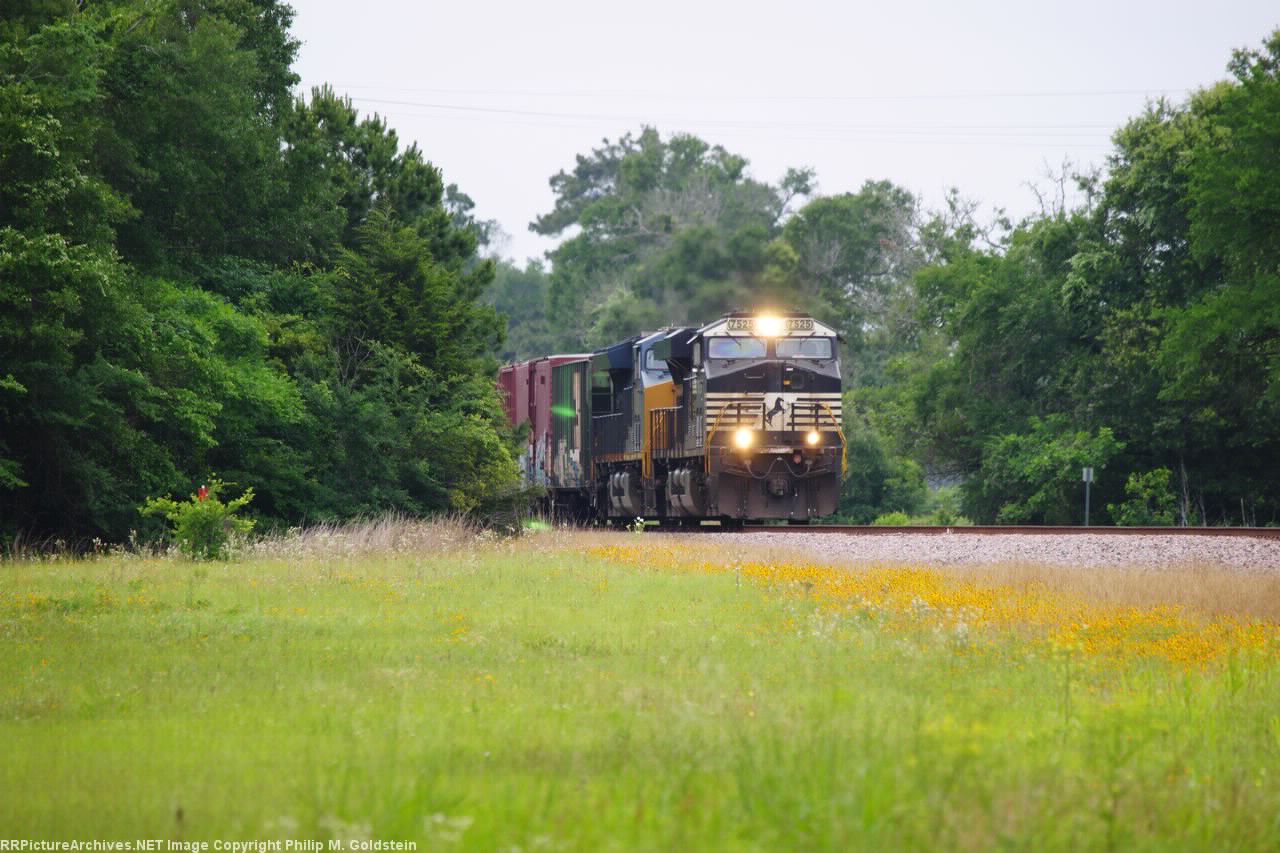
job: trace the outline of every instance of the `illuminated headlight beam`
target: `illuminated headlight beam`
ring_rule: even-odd
[[[756,318],[755,323],[755,329],[757,334],[764,337],[776,337],[782,334],[783,328],[782,319],[776,316],[768,315],[761,315]]]

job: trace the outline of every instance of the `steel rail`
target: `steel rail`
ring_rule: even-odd
[[[738,528],[702,527],[704,532],[781,533],[816,533],[836,535],[882,535],[905,534],[940,535],[991,535],[1002,534],[1025,535],[1135,535],[1249,537],[1265,539],[1280,539],[1280,527],[1115,527],[1051,526],[871,526],[849,525],[749,525]]]

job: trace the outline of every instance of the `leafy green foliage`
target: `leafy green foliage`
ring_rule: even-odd
[[[906,402],[913,417],[897,421],[891,434],[899,445],[937,471],[966,478],[964,511],[983,521],[1069,518],[1066,481],[1056,482],[1048,465],[1104,464],[1076,458],[1066,431],[1044,426],[1057,417],[1090,437],[1110,433],[1117,446],[1104,449],[1110,476],[1096,484],[1100,505],[1129,506],[1121,483],[1159,469],[1178,472],[1177,518],[1199,517],[1209,523],[1280,515],[1280,381],[1275,343],[1280,331],[1280,259],[1275,250],[1275,127],[1280,118],[1280,33],[1256,51],[1239,51],[1230,66],[1235,79],[1196,93],[1183,105],[1157,102],[1116,132],[1106,180],[1076,176],[1088,201],[1076,210],[1062,206],[1018,225],[997,245],[979,246],[972,227],[925,226],[937,256],[915,275],[919,328],[915,346],[890,365],[891,398]]]
[[[1066,416],[1054,415],[1043,419],[1032,417],[1028,432],[993,437],[984,450],[983,464],[977,475],[965,483],[966,504],[976,508],[982,517],[993,517],[1001,523],[1069,524],[1080,518],[1083,509],[1081,471],[1086,465],[1102,469],[1123,446],[1106,427],[1091,431],[1073,428]]]
[[[289,232],[301,213],[294,205],[307,194],[294,192],[284,179],[279,121],[292,107],[290,89],[299,79],[289,69],[298,45],[286,32],[292,13],[282,3],[233,0],[212,4],[197,15],[179,0],[151,4],[125,4],[101,15],[101,33],[110,46],[103,63],[102,153],[98,162],[107,181],[129,199],[136,214],[121,225],[118,247],[124,258],[153,269],[184,264],[195,258],[233,253],[282,261],[299,249]]]
[[[225,502],[218,496],[226,484],[214,476],[186,501],[178,502],[167,496],[162,498],[148,498],[139,511],[144,515],[161,515],[173,525],[172,534],[182,552],[195,559],[221,559],[227,556],[227,546],[234,536],[244,536],[252,530],[255,524],[254,520],[237,517],[236,513],[253,500],[253,488],[247,488],[241,496]]]
[[[351,377],[367,354],[367,341],[378,340],[416,354],[442,376],[465,373],[486,364],[487,354],[496,348],[502,337],[502,322],[493,309],[478,302],[493,273],[489,263],[466,273],[448,264],[412,226],[403,224],[386,208],[376,208],[356,231],[354,248],[342,251],[332,277],[333,293],[329,314],[344,376]]]
[[[1136,472],[1129,475],[1124,490],[1129,499],[1120,504],[1108,504],[1107,511],[1118,526],[1171,526],[1176,522],[1177,498],[1171,487],[1172,472],[1167,468],[1160,468],[1144,473]]]
[[[931,491],[923,515],[912,517],[912,523],[939,526],[972,526],[974,522],[962,514],[962,495],[958,486],[942,486]]]
[[[537,233],[554,236],[578,229],[553,251],[548,305],[556,347],[578,350],[632,334],[639,328],[669,322],[699,322],[733,308],[765,304],[800,307],[809,298],[787,277],[768,274],[771,242],[780,235],[780,224],[793,197],[810,191],[811,172],[792,170],[776,188],[748,176],[746,159],[685,133],[663,139],[655,129],[646,127],[637,135],[630,134],[579,157],[573,172],[561,172],[550,180],[556,207],[531,225]]]
[[[924,505],[927,493],[922,467],[916,462],[895,452],[889,439],[878,431],[871,420],[864,416],[853,415],[846,417],[846,428],[848,472],[842,487],[839,511],[840,518],[850,523],[866,524],[886,510],[907,515],[919,511]]]
[[[810,294],[816,304],[825,306],[846,340],[847,373],[862,385],[883,382],[883,364],[913,338],[911,276],[925,261],[918,237],[918,215],[914,196],[887,181],[867,182],[859,192],[813,199],[786,222],[782,238],[794,258],[790,271],[799,289]]]
[[[505,340],[500,354],[505,361],[525,360],[548,354],[556,348],[556,342],[547,308],[549,293],[549,276],[541,263],[531,261],[522,269],[506,261],[496,264],[494,280],[487,291],[485,298],[507,322]]]
[[[1280,183],[1274,177],[1280,169],[1280,148],[1276,142],[1276,116],[1280,114],[1280,29],[1270,35],[1260,50],[1237,50],[1229,66],[1237,85],[1220,87],[1206,109],[1211,120],[1191,151],[1186,171],[1189,181],[1189,208],[1191,248],[1202,259],[1219,258],[1238,274],[1273,274],[1280,270],[1280,250],[1275,237],[1280,231]]]
[[[513,482],[510,441],[489,377],[503,322],[481,299],[493,268],[475,255],[484,225],[471,220],[467,199],[377,117],[361,120],[349,102],[322,88],[307,102],[294,99],[292,10],[274,0],[227,0],[198,4],[125,2],[108,4],[24,3],[0,28],[0,379],[0,532],[125,537],[145,495],[172,492],[210,467],[257,486],[256,508],[266,520],[290,523],[376,511],[481,511]]]

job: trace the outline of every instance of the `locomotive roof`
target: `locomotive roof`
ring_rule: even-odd
[[[639,336],[633,336],[623,341],[608,346],[593,352],[593,360],[602,357],[607,358],[608,369],[615,370],[632,369],[632,347],[642,338]]]
[[[784,335],[797,336],[827,336],[838,337],[837,331],[806,313],[791,311],[763,311],[757,312],[733,311],[696,330],[695,336],[724,335],[754,335],[754,331],[740,328],[731,329],[729,321],[766,316],[784,319],[803,319],[812,321],[812,328],[787,331]]]

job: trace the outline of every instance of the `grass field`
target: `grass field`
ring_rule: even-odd
[[[1280,849],[1280,627],[1258,613],[1250,581],[1198,570],[1216,605],[1203,610],[1163,604],[1154,578],[1126,602],[1055,577],[1003,568],[961,576],[923,566],[852,571],[807,564],[792,555],[739,555],[656,537],[542,534],[511,542],[477,542],[448,527],[412,531],[281,540],[227,564],[121,555],[83,561],[33,560],[0,563],[0,827],[9,838],[337,839],[416,840],[419,850],[738,849]],[[1186,573],[1168,589],[1167,603],[1186,602]]]

